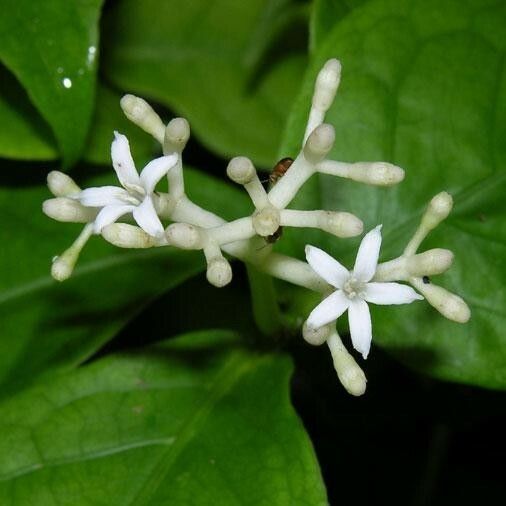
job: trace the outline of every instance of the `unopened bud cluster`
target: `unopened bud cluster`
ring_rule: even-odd
[[[161,145],[163,156],[151,162],[138,174],[131,156],[127,138],[116,132],[111,150],[113,165],[121,185],[82,190],[68,175],[55,171],[48,174],[48,186],[55,198],[44,201],[43,212],[57,221],[83,223],[85,227],[72,245],[53,260],[52,276],[60,282],[72,274],[82,248],[93,235],[100,235],[109,242],[121,248],[175,247],[184,250],[201,250],[207,263],[206,275],[209,282],[216,287],[223,287],[232,281],[231,257],[247,262],[274,277],[326,294],[330,286],[304,262],[272,251],[272,245],[280,235],[282,227],[309,228],[319,229],[339,238],[355,237],[363,233],[363,223],[359,218],[343,210],[296,210],[287,208],[307,180],[315,173],[336,176],[371,185],[390,186],[402,181],[405,173],[400,167],[384,162],[368,162],[346,163],[327,158],[334,144],[335,132],[333,126],[324,123],[326,113],[333,103],[340,80],[341,66],[338,60],[332,59],[325,64],[317,78],[309,117],[300,151],[284,174],[267,190],[262,183],[252,162],[246,157],[233,157],[227,168],[227,174],[233,182],[244,187],[255,208],[250,215],[227,221],[195,204],[185,193],[182,154],[190,135],[190,126],[184,118],[175,118],[165,125],[149,104],[140,98],[128,94],[121,99],[121,106],[127,118],[155,138]],[[444,272],[452,263],[453,255],[449,250],[435,249],[418,254],[417,250],[424,237],[446,217],[451,209],[451,197],[444,192],[432,199],[417,231],[400,257],[378,265],[374,281],[402,280],[411,284],[439,311],[448,318],[462,322],[469,318],[469,311],[462,299],[431,283],[425,283],[426,277]],[[332,324],[316,328],[304,325],[303,337],[313,345],[328,343],[339,379],[347,390],[355,396],[365,392],[366,381],[364,373],[346,349]],[[166,176],[168,192],[155,191],[155,187]]]

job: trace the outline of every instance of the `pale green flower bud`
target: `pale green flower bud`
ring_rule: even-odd
[[[148,234],[142,229],[140,227],[124,223],[113,223],[103,228],[101,232],[102,236],[109,242],[118,247],[125,248],[149,248],[157,245],[156,240],[154,237]]]
[[[231,159],[227,167],[227,174],[229,178],[233,181],[238,184],[244,185],[248,183],[255,177],[256,173],[255,169],[250,159],[242,156],[239,156]]]
[[[143,99],[130,94],[127,94],[122,97],[120,101],[121,108],[128,119],[154,137],[158,141],[162,144],[164,139],[165,127],[162,121],[158,115],[148,103]]]
[[[50,191],[56,197],[65,197],[78,194],[81,190],[71,177],[64,173],[59,171],[51,171],[47,177],[47,183]]]
[[[185,147],[190,135],[190,127],[188,121],[184,118],[175,118],[170,121],[165,129],[164,138],[164,152],[167,153],[176,152],[181,153]]]
[[[64,222],[87,223],[93,220],[97,214],[97,210],[93,208],[85,207],[76,200],[64,197],[59,197],[57,198],[49,199],[43,202],[42,211],[49,217],[58,221]]]
[[[223,257],[219,257],[214,259],[210,261],[207,267],[206,277],[209,282],[213,285],[220,288],[230,283],[232,279],[232,270],[229,262]]]
[[[318,328],[315,328],[307,325],[307,322],[305,322],[302,329],[302,334],[305,341],[314,346],[319,346],[326,342],[331,333],[332,329],[330,325],[324,325]]]
[[[331,150],[335,140],[335,131],[333,126],[328,124],[321,124],[310,134],[304,148],[304,156],[310,163],[316,163],[324,159],[329,152]]]

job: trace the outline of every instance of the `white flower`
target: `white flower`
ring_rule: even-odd
[[[154,237],[160,237],[165,231],[155,209],[152,196],[157,183],[176,163],[179,157],[176,153],[155,159],[148,163],[139,175],[135,167],[130,151],[128,140],[124,135],[114,132],[115,138],[111,146],[111,155],[114,168],[122,187],[112,186],[94,187],[83,190],[74,197],[84,206],[102,208],[95,219],[93,227],[95,233],[99,234],[104,227],[114,222],[127,213],[132,213],[134,219],[145,232]]]
[[[348,309],[350,331],[353,347],[362,354],[365,360],[369,352],[372,338],[372,329],[370,313],[367,302],[382,305],[405,304],[424,299],[410,287],[397,283],[388,283],[370,282],[376,271],[381,243],[381,224],[364,236],[359,248],[353,270],[349,271],[336,260],[323,251],[310,245],[306,246],[306,259],[313,270],[336,290],[323,300],[310,314],[307,321],[309,327],[318,328],[335,320]]]

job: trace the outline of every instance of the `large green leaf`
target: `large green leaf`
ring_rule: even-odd
[[[310,47],[311,51],[318,48],[323,42],[329,33],[331,33],[337,23],[343,18],[355,9],[370,0],[314,0],[312,7],[312,12],[310,22]]]
[[[4,505],[36,504],[42,506],[55,504],[76,506],[88,504],[126,505],[256,505],[283,506],[290,504],[318,506],[327,504],[324,488],[311,445],[290,403],[288,389],[291,365],[285,356],[259,354],[245,348],[234,334],[222,331],[207,331],[188,335],[140,352],[107,358],[49,382],[43,383],[0,406],[0,502]]]
[[[0,65],[0,121],[3,126],[0,130],[0,157],[29,160],[51,160],[57,158],[58,154],[52,134],[50,129],[30,102],[26,93],[13,76],[4,67]]]
[[[419,0],[403,3],[392,0],[382,0],[368,3],[342,20],[314,53],[314,60],[287,130],[283,153],[296,153],[302,135],[316,72],[327,58],[339,57],[343,64],[343,78],[338,97],[326,120],[336,126],[336,143],[330,157],[346,161],[384,159],[406,168],[406,180],[395,189],[376,189],[326,176],[312,179],[296,205],[350,211],[364,219],[366,230],[383,222],[384,241],[383,260],[400,254],[426,203],[434,194],[445,189],[454,194],[456,205],[451,217],[424,243],[424,247],[448,247],[456,253],[456,263],[440,282],[460,294],[469,302],[473,313],[471,321],[465,325],[448,322],[425,303],[418,303],[405,307],[378,308],[373,315],[376,342],[387,347],[416,368],[441,378],[498,388],[506,388],[505,284],[506,228],[504,224],[506,179],[504,168],[506,164],[506,84],[503,71],[506,45],[506,4],[499,2],[476,0],[465,2]],[[308,234],[303,238],[288,234],[284,246],[300,255],[305,242],[316,242],[350,264],[358,241],[338,241],[322,234]]]
[[[0,157],[23,160],[56,160],[59,156],[50,128],[30,102],[25,92],[20,85],[8,71],[0,67],[0,120],[2,124],[10,126],[0,130]],[[99,83],[97,93],[94,112],[85,150],[82,158],[89,163],[111,165],[110,148],[114,130],[121,132],[129,138],[133,156],[137,160],[147,161],[155,155],[159,147],[152,137],[144,132],[126,118],[120,107],[121,95],[115,92],[107,86]]]
[[[2,274],[0,278],[0,380],[2,384],[2,395],[32,381],[39,375],[69,368],[87,358],[112,337],[141,309],[155,297],[203,269],[204,264],[202,255],[198,253],[174,251],[168,248],[138,251],[127,251],[112,247],[100,238],[92,238],[84,250],[72,278],[61,284],[53,281],[49,274],[51,258],[69,246],[80,230],[79,225],[54,222],[41,213],[41,202],[50,195],[45,187],[23,188],[12,187],[0,189],[0,206],[3,222],[0,232],[0,260]],[[225,215],[230,218],[241,215],[247,208],[247,199],[234,188],[195,171],[186,170],[188,186],[193,189],[190,193],[198,203],[216,211],[221,207],[217,195],[229,202]],[[113,183],[112,170],[111,175],[88,181],[88,185]]]
[[[81,0],[70,2],[63,0],[46,0],[40,3],[29,0],[3,0],[2,5],[3,14],[0,18],[0,60],[13,72],[24,87],[33,103],[53,129],[65,162],[69,164],[76,160],[84,145],[93,109],[98,33],[97,26],[102,0]]]
[[[30,102],[26,93],[13,76],[5,69],[0,66],[0,122],[4,125],[9,125],[9,128],[0,129],[0,156],[5,158],[25,160],[53,160],[58,158],[59,154],[50,128]],[[114,130],[118,130],[129,138],[135,160],[147,160],[153,157],[159,147],[152,137],[141,130],[127,119],[120,108],[120,95],[103,84],[98,84],[95,109],[83,157],[88,163],[111,165],[110,146]]]
[[[257,0],[245,2],[230,0],[184,2],[148,0],[142,2],[123,0],[116,3],[105,15],[104,71],[108,79],[120,87],[155,99],[188,118],[197,137],[205,144],[225,156],[246,155],[263,166],[272,166],[286,116],[300,83],[300,75],[305,63],[305,53],[300,44],[305,44],[305,27],[285,34],[281,45],[277,39],[271,44],[271,50],[261,59],[262,65],[257,67],[259,39],[274,36],[263,11],[277,2],[270,0]]]

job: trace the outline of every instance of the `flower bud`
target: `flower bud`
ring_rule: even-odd
[[[453,253],[449,250],[440,248],[435,248],[420,254],[414,255],[406,258],[405,264],[410,276],[415,276],[434,275],[443,273],[450,267],[453,261],[454,257]]]
[[[87,223],[91,221],[96,217],[97,213],[96,209],[84,206],[76,200],[64,197],[59,197],[57,198],[49,199],[43,202],[42,211],[49,217],[58,221],[64,222]]]
[[[404,170],[397,166],[384,162],[363,162],[351,163],[339,162],[331,160],[324,160],[316,166],[319,173],[347,178],[362,183],[379,186],[391,186],[401,182],[404,178]]]
[[[348,176],[350,179],[368,184],[379,186],[392,186],[402,181],[405,176],[404,170],[398,166],[385,162],[373,162],[369,163],[365,162],[360,162],[358,163],[352,164]]]
[[[65,251],[61,256],[54,257],[51,269],[51,274],[54,279],[61,282],[64,281],[70,277],[73,271],[75,264],[77,260],[77,256],[71,254],[67,255]]]
[[[127,94],[122,97],[120,101],[120,105],[127,118],[135,124],[154,137],[158,141],[162,143],[164,139],[165,126],[159,116],[147,102],[141,98],[130,94]]]
[[[196,250],[203,248],[203,239],[202,234],[199,228],[193,225],[185,223],[175,223],[168,226],[165,233],[169,245],[177,247],[181,249]]]
[[[223,257],[215,258],[208,263],[206,275],[207,279],[209,283],[219,288],[224,286],[230,283],[232,279],[232,270],[229,262]]]
[[[155,238],[146,233],[144,230],[137,226],[125,223],[113,223],[103,228],[101,233],[105,240],[118,247],[123,248],[149,248],[157,245]]]
[[[335,332],[328,338],[327,342],[332,355],[334,367],[341,383],[350,395],[359,396],[365,394],[367,380],[364,373],[355,360],[348,352],[336,332]]]
[[[334,366],[338,375],[339,380],[346,390],[349,393],[354,396],[360,396],[364,394],[366,389],[367,380],[363,371],[358,365],[352,356],[346,352],[346,354],[343,353],[340,357],[334,360]]]
[[[407,245],[404,251],[404,256],[408,257],[413,255],[429,232],[432,230],[449,215],[453,205],[453,200],[450,194],[446,192],[441,192],[431,199],[422,218],[419,226],[415,233]]]
[[[164,153],[179,152],[180,154],[185,147],[190,135],[190,127],[188,121],[184,118],[173,118],[166,126],[164,136]]]
[[[326,325],[316,328],[310,326],[305,322],[302,329],[302,334],[305,341],[314,346],[318,346],[324,344],[332,331],[331,325]]]
[[[345,212],[337,212],[323,211],[320,221],[320,228],[325,231],[338,237],[344,238],[353,237],[359,235],[363,232],[363,222],[353,214]]]
[[[47,181],[48,187],[52,194],[56,197],[65,197],[78,194],[81,190],[79,186],[76,184],[72,178],[62,172],[58,171],[51,171],[47,177]]]
[[[444,316],[449,319],[458,323],[465,323],[470,319],[471,313],[470,309],[462,298],[437,285],[431,284],[433,283],[426,284],[419,278],[412,278],[412,283],[417,289],[426,299],[430,304]]]
[[[322,160],[329,152],[332,148],[335,140],[335,131],[333,126],[328,124],[321,124],[315,128],[309,136],[304,146],[304,156],[310,163],[316,163]]]
[[[384,162],[373,162],[371,165],[366,177],[364,178],[364,182],[374,185],[381,186],[392,186],[402,181],[405,177],[405,173],[403,169],[395,165]]]
[[[231,159],[227,167],[227,174],[229,178],[233,181],[238,184],[244,185],[248,183],[255,177],[256,173],[255,169],[252,163],[248,157],[239,156]]]
[[[448,216],[453,206],[453,200],[451,195],[446,192],[442,192],[433,197],[431,200],[422,219],[422,226],[430,230],[434,228]]]
[[[76,263],[83,248],[93,233],[93,223],[88,223],[83,229],[72,245],[59,256],[54,257],[51,269],[51,274],[54,279],[58,281],[64,281],[70,277],[74,269]]]
[[[317,76],[313,98],[312,102],[313,106],[323,111],[327,111],[333,103],[340,80],[341,74],[341,63],[336,59],[330,59],[325,64]]]
[[[252,217],[252,223],[256,233],[262,237],[266,237],[274,234],[278,229],[280,225],[280,212],[275,208],[270,206],[262,209],[256,212]]]

